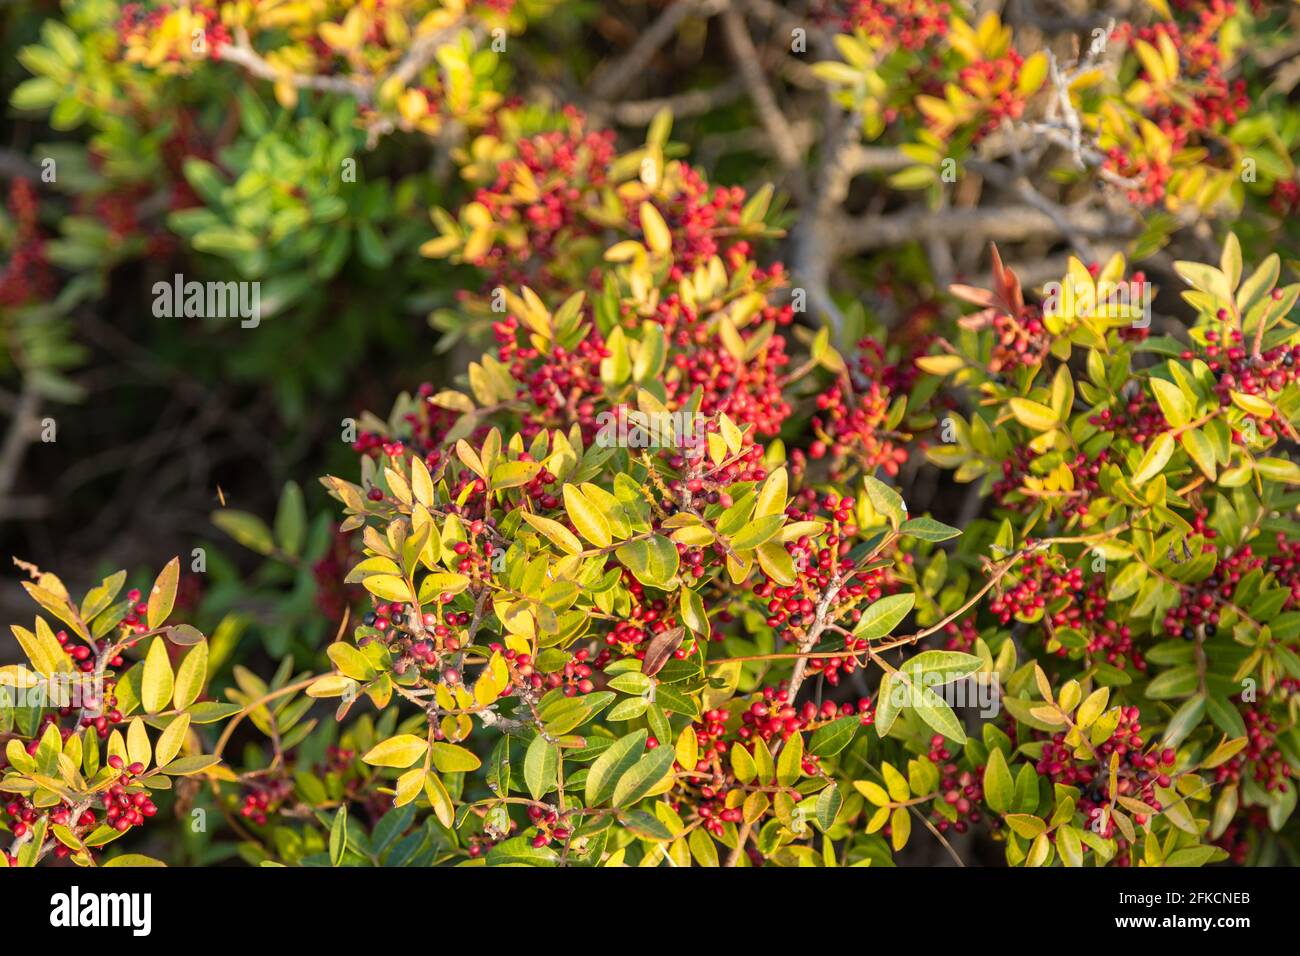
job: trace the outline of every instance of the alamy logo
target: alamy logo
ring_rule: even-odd
[[[260,281],[247,282],[185,281],[183,275],[175,274],[172,283],[161,281],[155,283],[152,290],[155,297],[152,314],[161,318],[240,318],[242,328],[255,328],[260,322]]]
[[[69,893],[59,893],[51,896],[50,926],[62,928],[97,927],[130,927],[136,937],[149,935],[151,931],[151,893],[81,893],[78,886],[73,885]]]

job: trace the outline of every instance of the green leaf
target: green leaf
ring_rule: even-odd
[[[1265,457],[1257,460],[1255,464],[1255,469],[1261,476],[1272,481],[1281,482],[1289,484],[1300,484],[1300,464],[1290,460],[1274,457]]]
[[[307,518],[302,491],[296,482],[290,481],[283,486],[275,518],[275,538],[281,550],[291,556],[297,557],[305,539]]]
[[[538,734],[527,747],[524,763],[524,776],[526,784],[533,799],[538,800],[555,785],[559,763],[559,751],[555,744]]]
[[[1081,867],[1083,863],[1082,847],[1077,832],[1070,825],[1061,825],[1056,832],[1055,844],[1065,866],[1070,867]]]
[[[1017,814],[1009,814],[1004,817],[1005,821],[1016,834],[1023,838],[1031,840],[1046,831],[1046,824],[1041,818],[1029,814],[1019,813]]]
[[[173,557],[159,574],[150,592],[147,604],[147,624],[150,629],[156,628],[165,622],[173,609],[179,577],[179,557]]]
[[[559,856],[555,850],[549,847],[533,847],[528,836],[519,836],[507,839],[492,847],[487,854],[486,862],[487,866],[509,865],[520,866],[554,866],[559,862]]]
[[[334,664],[340,673],[355,680],[363,682],[371,680],[376,674],[375,670],[369,659],[353,645],[340,641],[330,645],[327,649],[326,654]]]
[[[945,679],[938,683],[945,684],[964,678],[978,671],[983,664],[982,658],[961,652],[930,650],[917,655],[907,660],[900,669],[912,677],[927,677],[931,675],[942,675]]]
[[[703,828],[695,828],[688,837],[688,846],[692,856],[701,867],[719,867],[719,859],[715,842]]]
[[[608,692],[596,692],[569,698],[564,698],[552,705],[547,706],[538,711],[549,735],[557,737],[568,733],[585,723],[615,699],[615,694]]]
[[[520,513],[525,521],[546,537],[566,554],[578,554],[583,550],[581,542],[572,532],[557,521],[521,511]]]
[[[328,848],[331,865],[338,868],[341,864],[347,849],[347,803],[342,803],[336,813],[330,831]]]
[[[1014,781],[1002,751],[995,748],[990,751],[983,778],[983,787],[986,801],[991,809],[1001,814],[1006,813],[1012,809],[1015,792]]]
[[[802,764],[804,751],[804,742],[801,734],[796,732],[786,740],[777,759],[777,770],[776,779],[778,784],[782,786],[792,786],[803,774]]]
[[[765,480],[758,493],[753,517],[757,519],[769,516],[783,516],[786,506],[788,490],[788,477],[785,467],[780,467],[773,471]]]
[[[615,741],[592,763],[585,782],[585,803],[592,808],[601,805],[613,796],[616,784],[625,772],[635,765],[643,752],[649,731],[642,729]]]
[[[754,519],[743,527],[731,539],[731,546],[738,551],[752,550],[765,543],[776,535],[780,530],[785,521],[786,517],[783,513]]]
[[[165,863],[155,858],[140,854],[124,854],[100,864],[104,867],[120,868],[125,867],[133,868],[138,867],[166,867]]]
[[[385,600],[403,603],[412,603],[414,597],[409,583],[402,577],[392,574],[375,574],[365,577],[362,581],[363,586],[373,594]]]
[[[650,751],[620,777],[614,789],[612,805],[616,807],[626,806],[637,801],[657,785],[670,770],[675,758],[674,748],[665,745]]]
[[[680,599],[681,621],[693,632],[703,635],[708,635],[710,631],[706,608],[699,593],[691,588],[683,587],[679,591]]]
[[[230,509],[223,509],[212,514],[212,522],[243,546],[263,555],[273,554],[275,547],[271,531],[261,519],[251,513]]]
[[[1145,454],[1132,476],[1132,483],[1139,486],[1159,474],[1171,457],[1175,448],[1175,442],[1170,432],[1164,432],[1157,436],[1150,444]]]
[[[854,628],[853,633],[857,638],[874,639],[889,634],[907,615],[915,606],[916,596],[913,592],[888,596],[874,603],[864,610],[860,619]]]
[[[155,754],[156,763],[160,766],[165,765],[171,761],[180,750],[183,744],[191,722],[190,715],[182,714],[171,722],[158,738]]]
[[[911,795],[910,787],[906,779],[892,764],[885,762],[880,767],[889,795],[894,802],[902,803],[907,801]]]
[[[828,757],[840,752],[851,742],[861,724],[861,719],[855,715],[849,715],[835,720],[815,730],[809,741],[809,752],[819,757]]]
[[[506,489],[520,486],[528,483],[538,474],[541,468],[541,464],[537,462],[507,461],[496,466],[493,470],[491,478],[491,484],[494,489]]]
[[[878,735],[882,738],[888,734],[896,719],[900,709],[897,702],[898,695],[895,691],[895,685],[898,681],[893,673],[886,673],[882,678],[877,693],[877,706],[876,717],[874,725]]]
[[[1220,270],[1210,265],[1187,261],[1176,261],[1173,266],[1178,275],[1195,288],[1218,298],[1226,305],[1233,302],[1232,290],[1229,286],[1227,276]]]
[[[654,535],[650,538],[627,542],[616,549],[616,556],[634,575],[644,585],[661,589],[668,589],[679,568],[680,556],[676,546],[670,539],[661,535]]]
[[[162,772],[170,777],[187,777],[191,774],[197,774],[221,762],[221,758],[211,753],[195,753],[190,756],[178,758],[162,768]]]
[[[1223,698],[1211,695],[1206,699],[1206,710],[1212,722],[1232,739],[1247,737],[1247,731],[1243,720],[1240,714],[1230,701]]]
[[[618,813],[618,821],[626,829],[637,837],[657,842],[665,842],[673,839],[674,834],[665,824],[652,814],[641,810],[631,810]],[[700,832],[697,828],[692,834]]]
[[[902,498],[896,490],[873,476],[867,475],[864,479],[865,486],[868,498],[876,512],[887,518],[892,526],[897,530],[907,518],[907,512],[905,504]]]
[[[176,759],[162,768],[163,773],[170,776],[186,776],[198,773],[211,767],[220,762],[220,758],[216,755],[204,754],[197,754]]]
[[[831,828],[843,804],[843,798],[836,784],[833,782],[818,794],[815,806],[816,818],[819,826],[824,833]]]
[[[1108,592],[1108,600],[1113,601],[1120,601],[1136,593],[1147,577],[1147,567],[1139,561],[1132,561],[1121,570],[1112,583]]]
[[[923,540],[937,542],[948,540],[961,534],[960,530],[937,521],[929,517],[921,517],[906,521],[900,527],[900,533]]]
[[[1163,745],[1176,748],[1199,724],[1206,711],[1206,695],[1196,694],[1187,700],[1170,719],[1162,739]]]
[[[1187,696],[1195,692],[1198,686],[1199,677],[1196,665],[1185,665],[1163,672],[1151,681],[1146,690],[1146,697],[1155,700],[1169,699]]]
[[[730,761],[733,773],[741,783],[748,783],[758,775],[758,769],[753,757],[743,742],[737,742],[732,745],[730,752]]]
[[[1172,428],[1178,428],[1188,423],[1191,419],[1191,406],[1181,389],[1173,383],[1163,379],[1151,378],[1150,384],[1166,420]]]
[[[964,744],[967,738],[960,722],[949,704],[927,687],[921,689],[920,700],[912,705],[915,711],[925,723],[948,739]]]

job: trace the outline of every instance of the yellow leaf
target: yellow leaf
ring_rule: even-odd
[[[671,250],[672,242],[671,234],[665,221],[657,209],[650,202],[643,202],[640,207],[639,214],[640,222],[648,245],[652,251],[661,254],[667,253]]]
[[[893,850],[897,852],[903,849],[907,843],[910,835],[911,819],[908,810],[903,807],[896,807],[890,817],[891,833],[891,843]]]
[[[574,485],[564,485],[563,492],[566,512],[581,535],[592,544],[600,548],[608,547],[612,542],[610,527],[606,519]]]
[[[151,764],[152,750],[143,720],[138,717],[132,720],[128,727],[126,745],[127,757],[130,764],[139,763],[146,768]]]
[[[423,768],[415,768],[404,773],[397,779],[394,806],[401,807],[414,800],[424,787],[426,772]]]
[[[1041,86],[1048,73],[1049,65],[1048,57],[1044,51],[1038,51],[1026,59],[1021,68],[1017,86],[1018,92],[1023,95],[1029,95],[1037,91]]]
[[[370,749],[362,758],[364,762],[376,766],[403,768],[409,767],[428,750],[428,743],[425,739],[409,734],[402,734],[383,741]]]
[[[159,737],[156,749],[157,764],[163,765],[168,763],[180,752],[190,725],[190,714],[181,714],[169,724]]]
[[[140,696],[141,703],[146,713],[157,713],[165,709],[172,697],[174,686],[174,675],[170,664],[166,643],[162,637],[155,637],[150,647],[144,664]]]
[[[780,514],[785,511],[788,487],[788,476],[785,468],[781,467],[772,472],[765,480],[759,492],[753,517],[758,518],[770,515]]]
[[[1168,82],[1169,76],[1162,58],[1157,50],[1148,43],[1140,39],[1135,42],[1135,51],[1154,86],[1163,86]]]
[[[425,775],[424,781],[425,791],[436,816],[443,825],[449,828],[453,826],[455,807],[445,786],[437,775],[430,772]]]
[[[938,376],[945,376],[958,370],[964,366],[964,361],[959,355],[933,355],[916,358],[915,364],[924,371],[930,374]]]
[[[1013,414],[1017,420],[1028,427],[1038,431],[1047,431],[1056,427],[1058,423],[1057,415],[1049,408],[1039,403],[1018,397],[1014,397],[1009,400],[1009,405]]]

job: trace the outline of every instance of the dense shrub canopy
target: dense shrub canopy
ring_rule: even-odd
[[[764,0],[588,6],[539,1],[131,4],[66,0],[58,17],[15,5],[24,78],[16,84],[0,310],[15,417],[0,465],[1,519],[21,527],[23,607],[0,706],[3,862],[222,862],[305,865],[833,866],[933,862],[1121,866],[1292,861],[1300,745],[1300,578],[1296,233],[1295,7],[1264,2],[1009,5],[1001,14],[923,0],[775,5]],[[109,494],[88,508],[21,474],[55,459],[77,477],[72,436],[103,428],[116,442],[175,429],[78,479]],[[111,512],[128,501],[155,537],[124,555],[163,572],[102,574],[127,532]],[[96,408],[103,374],[146,392]],[[188,521],[211,501],[219,536]],[[42,521],[72,543],[50,547]]]

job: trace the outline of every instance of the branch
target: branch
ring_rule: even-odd
[[[591,94],[598,99],[611,99],[624,89],[644,68],[659,49],[672,37],[681,21],[693,13],[708,15],[725,5],[725,0],[679,0],[666,8],[621,59],[601,73],[593,85]]]
[[[368,103],[370,99],[371,84],[359,82],[349,77],[327,76],[314,76],[280,72],[253,49],[246,32],[239,30],[235,43],[222,46],[217,53],[218,59],[241,67],[253,76],[273,82],[288,79],[298,88],[340,93],[354,96],[363,103]]]
[[[779,162],[790,174],[800,170],[801,154],[791,128],[763,74],[760,64],[760,55],[752,40],[742,14],[736,8],[728,6],[721,14],[723,33],[732,54],[732,59],[738,69],[758,113],[760,121],[769,135],[771,146]],[[796,193],[803,194],[808,186],[801,176],[795,179]]]
[[[277,82],[287,79],[297,88],[350,95],[366,106],[372,102],[376,92],[394,80],[404,87],[433,61],[440,46],[452,39],[466,25],[463,18],[444,28],[417,38],[403,57],[388,75],[382,77],[326,76],[298,74],[279,70],[254,50],[247,31],[242,28],[236,30],[235,42],[221,47],[217,53],[219,59],[240,66],[253,76],[273,82]]]
[[[1028,204],[938,211],[911,209],[884,215],[868,215],[856,219],[842,218],[830,227],[832,245],[840,254],[853,254],[916,241],[945,238],[984,242],[991,239],[1007,242],[1023,241],[1034,238],[1054,238],[1063,234],[1063,228],[1091,238],[1102,238],[1119,233],[1105,213],[1091,210],[1071,210],[1066,218],[1059,220]]]
[[[648,124],[661,110],[668,109],[675,118],[695,116],[707,113],[719,107],[730,103],[744,95],[746,88],[745,82],[739,77],[735,77],[716,86],[690,91],[673,96],[619,103],[611,106],[600,104],[593,107],[592,112],[598,115],[609,111],[617,124],[627,126],[642,126]]]
[[[39,396],[29,377],[24,380],[3,445],[0,449],[0,502],[11,502],[10,492],[16,480],[28,447],[35,433],[34,425],[40,404]],[[4,517],[7,508],[0,508],[0,520]]]

